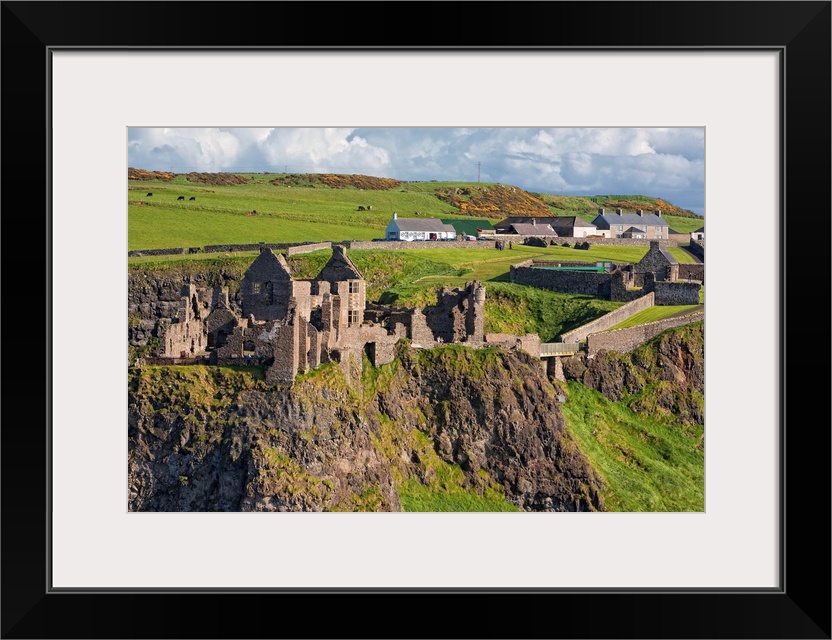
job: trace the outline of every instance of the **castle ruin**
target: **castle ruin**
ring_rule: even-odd
[[[190,358],[207,355],[209,363],[223,365],[256,362],[267,366],[266,380],[273,384],[291,384],[297,374],[328,362],[338,363],[348,379],[357,379],[365,354],[375,367],[394,360],[396,343],[406,337],[418,348],[430,348],[442,343],[462,343],[473,347],[490,346],[515,346],[521,343],[513,337],[497,336],[498,342],[486,344],[484,329],[485,288],[478,281],[461,288],[444,288],[439,291],[436,305],[423,308],[401,309],[367,304],[365,280],[342,245],[333,245],[331,258],[313,279],[295,278],[283,256],[265,246],[247,270],[241,283],[242,316],[235,315],[229,302],[227,289],[215,289],[209,292],[198,291],[194,285],[184,286],[178,316],[159,328],[162,358]]]

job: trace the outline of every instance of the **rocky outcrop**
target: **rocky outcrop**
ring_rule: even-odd
[[[129,510],[134,511],[402,511],[399,489],[408,480],[435,487],[436,460],[461,468],[463,488],[478,493],[498,490],[515,506],[526,511],[582,511],[603,509],[600,481],[565,428],[555,391],[538,362],[520,352],[452,346],[417,352],[402,344],[396,361],[378,369],[367,366],[359,389],[346,383],[337,365],[326,365],[300,377],[290,390],[271,387],[250,372],[214,367],[149,367],[131,372],[129,392]]]
[[[684,424],[704,424],[704,322],[699,322],[665,331],[629,354],[603,350],[591,358],[584,354],[562,359],[563,373],[566,380],[575,380],[602,393],[606,398],[613,401],[624,400],[633,411],[655,417],[666,417]]]

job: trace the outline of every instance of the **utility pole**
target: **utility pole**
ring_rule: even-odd
[[[479,184],[480,180],[480,172],[481,162],[478,162],[478,177],[477,181]]]

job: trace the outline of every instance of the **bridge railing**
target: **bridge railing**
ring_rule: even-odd
[[[565,356],[577,354],[581,351],[581,345],[578,343],[540,343],[540,357]]]

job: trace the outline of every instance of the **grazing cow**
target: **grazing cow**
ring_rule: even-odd
[[[365,211],[365,207],[363,206],[358,206],[358,211]]]
[[[368,211],[372,210],[372,206],[368,205],[367,208]]]
[[[154,194],[151,192],[149,193],[147,193],[146,197],[150,197]]]
[[[191,197],[190,196],[189,201],[195,201],[195,197]]]
[[[184,196],[179,196],[177,199],[177,201],[184,201]]]

